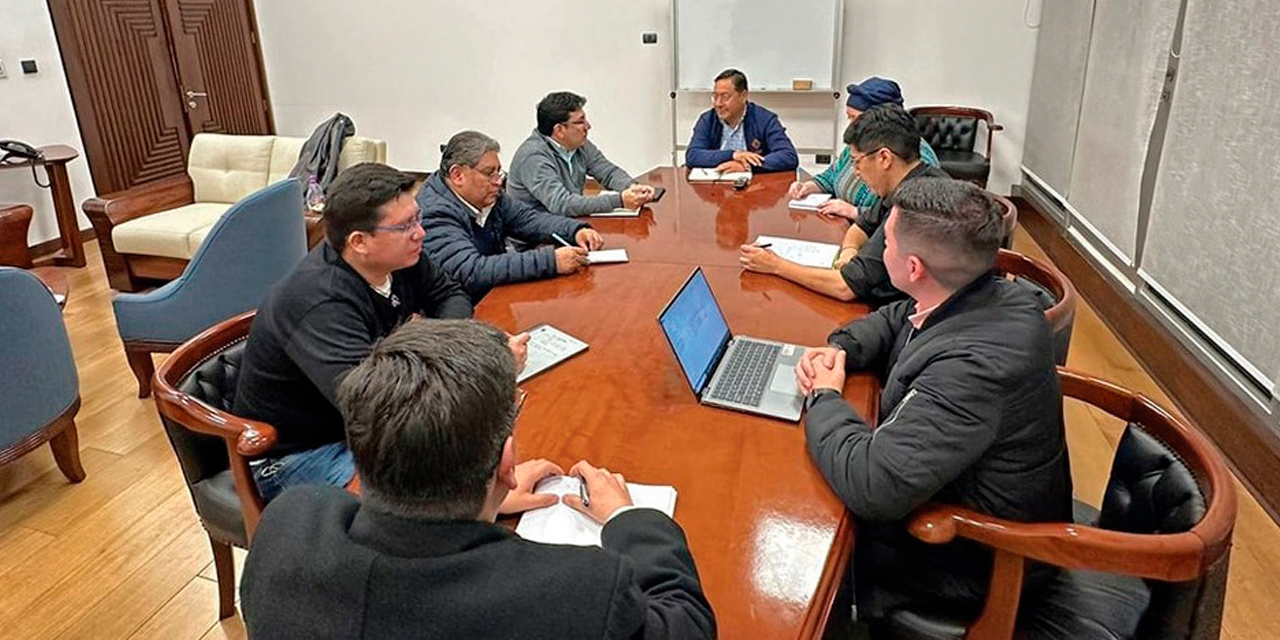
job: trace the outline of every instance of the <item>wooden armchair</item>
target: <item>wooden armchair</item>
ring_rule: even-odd
[[[954,178],[973,182],[985,188],[990,169],[992,134],[1003,129],[1003,125],[995,123],[993,114],[983,109],[959,106],[920,106],[909,109],[909,113],[915,118],[920,128],[922,136],[936,152],[942,168]],[[980,123],[986,128],[985,153],[979,154],[975,149],[978,137]]]
[[[966,537],[996,550],[989,594],[981,615],[973,621],[950,620],[919,611],[898,611],[888,621],[892,638],[965,638],[973,640],[1024,638],[1218,638],[1231,542],[1236,513],[1236,491],[1222,456],[1199,431],[1144,396],[1079,372],[1058,368],[1064,397],[1076,398],[1129,423],[1118,447],[1101,512],[1092,523],[1028,524],[1006,521],[958,507],[929,504],[911,517],[908,530],[918,539],[939,544]],[[1049,587],[1024,600],[1021,586],[1027,559],[1065,568]]]
[[[155,374],[153,385],[157,409],[181,467],[198,515],[209,536],[214,558],[220,597],[220,619],[234,615],[235,581],[231,545],[248,549],[265,505],[252,476],[248,461],[268,451],[275,444],[276,432],[272,426],[231,414],[244,347],[254,315],[248,312],[219,323],[196,336],[173,352]]]
[[[1042,298],[1046,317],[1052,329],[1054,340],[1055,362],[1065,366],[1071,339],[1078,297],[1073,285],[1057,268],[1016,252],[1000,249],[995,260],[995,270],[1018,283],[1026,285],[1037,297]]]

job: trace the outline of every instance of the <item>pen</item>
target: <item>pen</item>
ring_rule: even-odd
[[[566,247],[571,247],[573,246],[564,239],[559,235],[553,232],[551,235],[553,239],[560,243],[562,245]]]
[[[584,508],[590,508],[590,500],[585,479],[580,478],[579,493],[580,500]]]
[[[768,243],[759,244],[753,245],[757,248],[764,249],[768,248],[772,246],[772,242]]]

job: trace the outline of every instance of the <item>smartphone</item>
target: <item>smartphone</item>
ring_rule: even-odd
[[[654,186],[654,195],[650,202],[653,203],[660,201],[666,192],[665,188],[661,186]]]

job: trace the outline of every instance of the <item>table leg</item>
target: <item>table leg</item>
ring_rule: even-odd
[[[58,266],[82,267],[86,265],[85,251],[81,240],[74,202],[72,196],[65,162],[45,163],[61,240],[61,250],[53,256],[53,263]]]

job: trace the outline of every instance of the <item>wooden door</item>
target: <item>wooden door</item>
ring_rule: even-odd
[[[260,61],[256,32],[256,23],[248,0],[164,0],[176,65],[178,85],[191,134],[210,132],[237,134],[267,134],[274,131]]]

